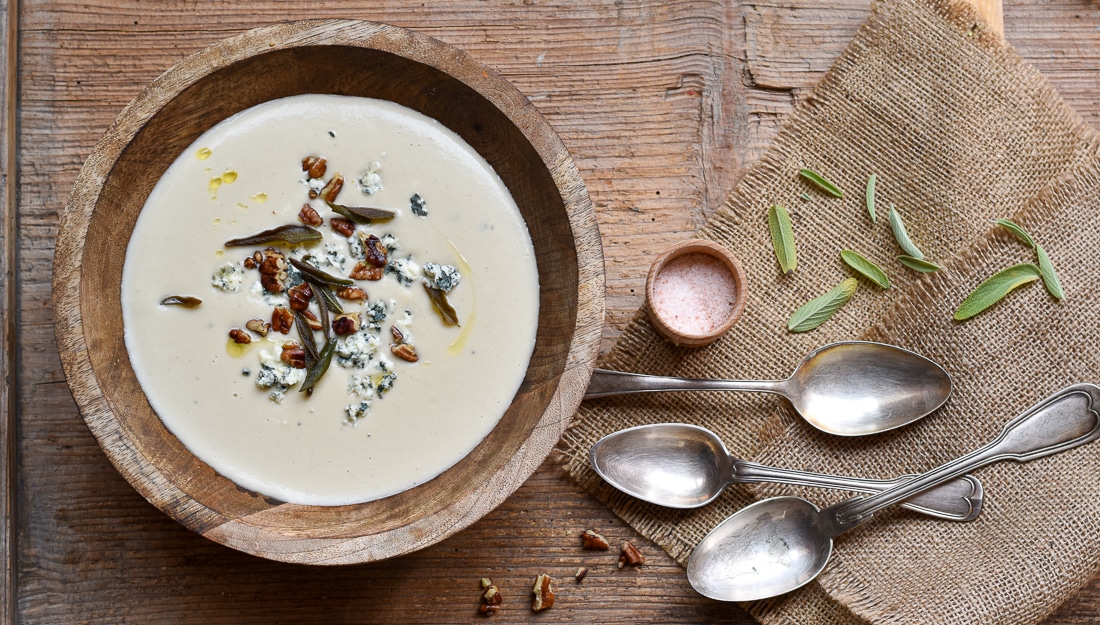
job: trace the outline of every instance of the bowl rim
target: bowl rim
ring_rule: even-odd
[[[566,364],[547,407],[517,453],[485,482],[466,496],[405,525],[365,535],[349,537],[312,537],[298,533],[274,534],[243,516],[204,529],[199,533],[229,547],[274,560],[315,564],[347,564],[373,561],[401,555],[434,544],[475,522],[510,496],[551,453],[578,408],[597,358],[603,329],[605,281],[601,240],[593,206],[578,170],[562,141],[531,102],[502,76],[455,47],[415,31],[367,20],[318,19],[285,22],[257,28],[215,43],[177,63],[149,84],[123,109],[98,142],[79,173],[61,219],[55,250],[52,286],[56,339],[67,382],[84,420],[114,466],[141,495],[175,519],[180,506],[216,514],[171,483],[152,460],[141,455],[130,439],[131,433],[118,422],[91,363],[89,340],[84,331],[81,279],[84,255],[83,241],[111,170],[144,125],[177,95],[213,73],[261,53],[313,46],[361,47],[388,53],[437,69],[457,79],[505,113],[527,139],[552,176],[561,196],[576,246],[578,277],[578,309]],[[478,84],[460,78],[476,69]],[[300,511],[328,507],[288,504]],[[280,543],[277,550],[270,549],[273,537]]]

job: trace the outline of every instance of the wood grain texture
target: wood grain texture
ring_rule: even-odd
[[[16,493],[16,417],[17,411],[15,389],[18,383],[15,363],[17,322],[13,315],[17,305],[17,289],[14,278],[16,239],[16,199],[14,188],[16,179],[15,132],[17,57],[14,51],[17,47],[18,36],[17,20],[12,19],[18,9],[14,3],[3,2],[0,7],[0,67],[4,67],[4,76],[0,84],[0,299],[0,353],[4,357],[0,364],[0,448],[3,455],[0,468],[0,539],[0,618],[9,623],[15,619],[15,525],[12,518]]]
[[[595,204],[606,255],[609,316],[604,331],[605,350],[642,302],[645,274],[655,253],[694,231],[769,143],[782,123],[827,69],[867,15],[868,0],[752,2],[626,0],[591,3],[572,0],[461,0],[429,8],[413,1],[275,2],[91,0],[79,3],[37,0],[20,3],[18,124],[19,194],[17,254],[17,307],[4,318],[19,333],[14,358],[22,382],[13,390],[19,429],[15,559],[19,623],[477,623],[478,578],[490,575],[505,594],[504,608],[490,623],[752,623],[740,609],[694,596],[679,567],[647,541],[638,541],[649,563],[635,570],[618,571],[612,554],[582,552],[575,534],[594,526],[615,542],[638,537],[548,462],[500,507],[476,524],[433,547],[388,563],[321,569],[269,562],[228,550],[183,528],[150,505],[118,475],[87,430],[64,383],[52,330],[50,271],[58,217],[82,163],[119,111],[151,80],[187,55],[225,37],[275,21],[317,17],[358,17],[410,27],[461,47],[508,78],[545,114],[573,154]],[[1091,124],[1100,127],[1100,44],[1095,0],[1008,0],[1005,9],[1006,37]],[[1094,582],[1047,621],[1052,625],[1095,623],[1100,612],[1100,584]],[[529,588],[538,572],[559,577],[557,606],[534,617],[528,608]],[[579,565],[593,567],[582,585],[570,580]]]

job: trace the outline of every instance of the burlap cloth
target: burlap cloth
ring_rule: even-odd
[[[691,422],[717,431],[734,455],[781,466],[879,478],[924,471],[988,442],[1009,419],[1063,386],[1080,381],[1100,382],[1100,224],[1100,161],[1097,138],[1030,66],[962,4],[948,0],[878,0],[868,20],[805,104],[795,112],[761,162],[750,171],[699,235],[726,244],[743,262],[750,281],[748,306],[740,322],[716,344],[700,349],[674,348],[657,336],[640,310],[602,365],[609,368],[658,374],[761,379],[786,378],[805,354],[829,342],[864,338],[904,346],[940,362],[954,378],[954,396],[940,412],[898,431],[857,439],[821,435],[794,415],[782,399],[764,394],[654,394],[585,402],[561,444],[567,470],[625,520],[682,562],[711,527],[756,498],[782,493],[801,494],[822,506],[844,494],[779,486],[731,486],[717,502],[697,511],[675,511],[640,503],[609,488],[588,467],[587,453],[597,438],[621,428],[654,422]],[[833,559],[816,582],[786,596],[745,606],[764,623],[1035,623],[1087,582],[1100,566],[1100,443],[1026,464],[1002,463],[977,472],[987,491],[984,513],[969,525],[933,520],[896,508],[838,539]],[[1034,262],[1033,252],[989,222],[1002,216],[1016,220],[1048,250],[1061,276],[1067,298],[1058,303],[1037,283],[1014,293],[995,308],[963,324],[952,320],[953,310],[976,285],[994,272],[1017,262]],[[805,334],[788,334],[785,321],[796,308],[849,275],[838,254],[843,247],[858,250],[888,270],[894,286],[885,292],[863,281],[852,300],[819,329]],[[779,273],[767,230],[766,210],[773,201],[791,208],[799,254],[798,274],[786,278]],[[883,216],[891,203],[905,215],[910,233],[929,259],[944,265],[943,272],[922,276],[894,262],[898,250]],[[795,175],[800,166],[817,170],[846,190],[844,199],[828,199]],[[870,223],[862,194],[870,173],[878,173],[879,223]]]

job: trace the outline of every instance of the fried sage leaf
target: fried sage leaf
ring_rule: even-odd
[[[866,206],[872,222],[877,224],[877,218],[875,208],[875,190],[877,179],[877,174],[871,174],[868,180],[866,188]]]
[[[830,318],[833,314],[851,298],[858,286],[858,279],[849,277],[845,279],[836,287],[827,293],[812,300],[795,311],[788,323],[788,329],[792,332],[803,332],[815,329]]]
[[[818,173],[807,168],[799,169],[799,175],[816,185],[830,195],[839,198],[843,198],[843,193],[838,187]]]
[[[325,344],[320,351],[319,358],[309,363],[305,380],[304,380],[298,392],[304,392],[311,393],[313,388],[328,370],[333,356],[336,345],[336,340],[327,340]]]
[[[173,305],[191,309],[198,307],[202,302],[202,300],[196,297],[183,295],[172,295],[163,299],[160,303],[162,305]]]
[[[898,244],[907,255],[917,259],[924,260],[924,253],[915,245],[908,235],[903,221],[900,215],[895,208],[891,205],[888,215],[891,229]]]
[[[1007,219],[999,219],[994,221],[995,224],[1004,228],[1013,234],[1031,248],[1035,248],[1036,244],[1029,234],[1019,225]]]
[[[772,205],[768,212],[768,222],[770,234],[777,260],[782,271],[788,275],[797,270],[797,252],[789,213],[785,208],[779,205]]]
[[[446,326],[458,326],[460,325],[457,313],[448,300],[445,291],[431,287],[426,284],[424,286],[435,309],[438,312]]]
[[[315,339],[314,332],[310,326],[302,311],[294,311],[295,326],[301,340],[303,346],[308,354],[314,359],[319,359],[319,354]]]
[[[303,225],[290,224],[278,227],[252,235],[227,241],[224,245],[228,247],[234,247],[276,243],[286,243],[292,245],[310,241],[320,241],[323,236],[321,232],[311,227]]]
[[[352,286],[355,284],[353,280],[334,276],[295,258],[287,257],[288,262],[301,272],[304,277],[312,278],[312,282],[319,282],[333,286],[343,287]]]
[[[972,317],[984,311],[1002,299],[1013,290],[1023,285],[1041,279],[1040,269],[1035,264],[1023,263],[1005,269],[995,274],[981,283],[960,305],[954,314],[954,319],[961,321]]]
[[[1038,265],[1042,280],[1049,293],[1054,297],[1059,300],[1064,298],[1064,293],[1057,275],[1048,255],[1043,247],[1036,243],[1034,247],[1036,251],[1038,260]]]
[[[374,220],[387,220],[396,217],[396,211],[387,209],[368,207],[357,207],[341,205],[327,200],[324,202],[335,212],[356,223],[363,224],[370,224]]]
[[[897,260],[903,265],[918,272],[927,273],[937,272],[943,268],[927,260],[920,259],[906,255],[898,255]]]
[[[327,284],[314,280],[304,273],[304,278],[309,282],[321,303],[321,320],[325,329],[326,337],[328,334],[328,320],[327,313],[343,314],[344,311],[336,295]]]
[[[842,260],[853,269],[883,289],[888,289],[890,286],[890,282],[886,273],[874,263],[858,253],[850,250],[842,250],[840,253]]]

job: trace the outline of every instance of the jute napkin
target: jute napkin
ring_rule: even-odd
[[[968,5],[949,0],[876,0],[868,21],[766,153],[700,233],[724,244],[743,260],[750,282],[748,307],[739,323],[716,344],[696,350],[673,347],[658,337],[640,310],[602,366],[627,371],[690,376],[778,379],[787,376],[806,353],[831,341],[873,339],[909,348],[942,363],[955,379],[955,393],[944,409],[902,430],[865,438],[843,438],[817,433],[775,396],[719,393],[636,396],[585,402],[562,443],[567,470],[632,525],[682,562],[710,528],[752,500],[781,493],[797,493],[825,506],[844,494],[776,486],[730,487],[717,502],[696,511],[674,511],[644,504],[611,490],[588,468],[587,453],[594,441],[615,430],[644,423],[689,422],[711,428],[738,457],[784,466],[868,477],[890,477],[929,469],[991,440],[1010,418],[1068,383],[1100,380],[1100,278],[1094,258],[1100,246],[1100,141],[1031,67],[979,21]],[[983,516],[969,525],[932,520],[902,509],[887,511],[838,540],[832,561],[815,583],[783,597],[746,606],[764,623],[1032,623],[1040,620],[1100,571],[1100,443],[1027,464],[999,464],[979,471],[987,494]],[[1013,293],[994,308],[962,324],[951,319],[956,306],[986,277],[1017,262],[1034,262],[1034,252],[990,222],[1003,217],[1019,222],[1047,249],[1062,278],[1066,298],[1056,302],[1038,282]],[[819,329],[803,334],[788,334],[785,324],[792,311],[850,275],[838,257],[841,249],[855,249],[888,270],[893,286],[884,291],[863,280],[853,299]],[[800,262],[796,275],[780,276],[767,230],[766,209],[776,201],[791,209]],[[925,276],[901,267],[884,213],[891,203],[903,214],[913,239],[943,271]],[[819,171],[846,191],[844,199],[828,198],[795,175],[802,166]],[[878,174],[879,223],[871,223],[863,203],[863,188],[871,173]]]

